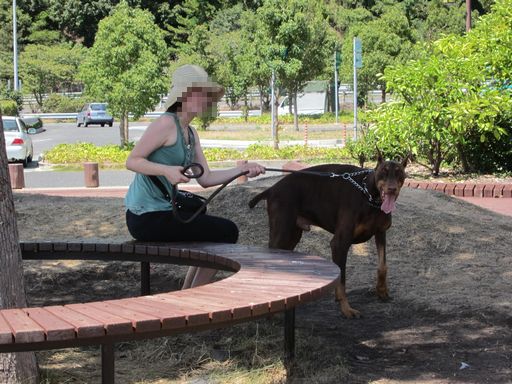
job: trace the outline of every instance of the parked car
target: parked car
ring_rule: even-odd
[[[26,127],[29,134],[34,134],[44,132],[45,130],[43,126],[43,122],[41,118],[37,117],[23,117],[21,118]]]
[[[107,103],[86,103],[77,116],[77,127],[80,127],[82,124],[86,127],[91,124],[100,124],[103,128],[107,124],[111,127],[114,121],[113,117],[107,113]]]
[[[5,138],[7,158],[9,162],[22,162],[25,167],[32,161],[33,155],[33,147],[32,140],[29,135],[25,124],[21,118],[13,116],[2,116],[3,129]]]

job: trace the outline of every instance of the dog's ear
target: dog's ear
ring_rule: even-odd
[[[403,167],[405,169],[407,165],[409,159],[410,160],[412,157],[412,153],[410,152],[402,159],[401,164]]]
[[[384,160],[381,152],[377,146],[375,146],[375,147],[377,154],[377,165],[381,164]]]

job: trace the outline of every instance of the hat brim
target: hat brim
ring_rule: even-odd
[[[224,88],[220,84],[213,82],[208,82],[206,83],[195,83],[187,87],[172,86],[168,94],[166,103],[164,108],[167,109],[171,106],[177,102],[182,102],[184,97],[186,93],[195,88],[199,88],[208,92],[208,96],[211,96],[213,102],[217,102],[221,99],[224,94]]]

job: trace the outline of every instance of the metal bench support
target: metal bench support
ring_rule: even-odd
[[[150,263],[148,262],[141,262],[141,296],[150,295]]]
[[[286,310],[284,314],[285,318],[284,340],[285,344],[285,362],[290,363],[295,359],[295,308],[290,309]]]
[[[101,346],[102,373],[102,384],[114,384],[115,373],[114,369],[114,347],[113,343],[102,343]]]

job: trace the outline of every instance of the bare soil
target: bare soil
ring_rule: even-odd
[[[116,378],[118,383],[471,383],[512,383],[512,218],[493,213],[433,191],[403,189],[393,217],[394,223],[388,234],[388,274],[392,301],[380,302],[372,292],[376,278],[377,258],[373,242],[353,246],[348,259],[347,287],[350,304],[363,313],[362,319],[344,320],[332,295],[299,308],[297,312],[297,355],[295,367],[287,371],[282,362],[283,335],[281,315],[220,330],[118,345],[116,353]],[[20,240],[104,241],[131,240],[125,227],[123,201],[115,198],[85,198],[14,194]],[[28,301],[33,305],[77,302],[137,295],[139,266],[135,263],[28,261],[24,263]],[[276,182],[278,178],[269,178],[227,188],[210,205],[209,212],[234,219],[240,229],[240,244],[266,245],[268,234],[266,210],[263,203],[251,210],[246,206],[249,199],[264,188]],[[37,353],[45,383],[95,383],[100,381],[99,348],[90,347]],[[154,291],[178,290],[186,271],[185,267],[153,265],[152,277]],[[304,235],[298,250],[330,257],[330,234],[317,228]]]

